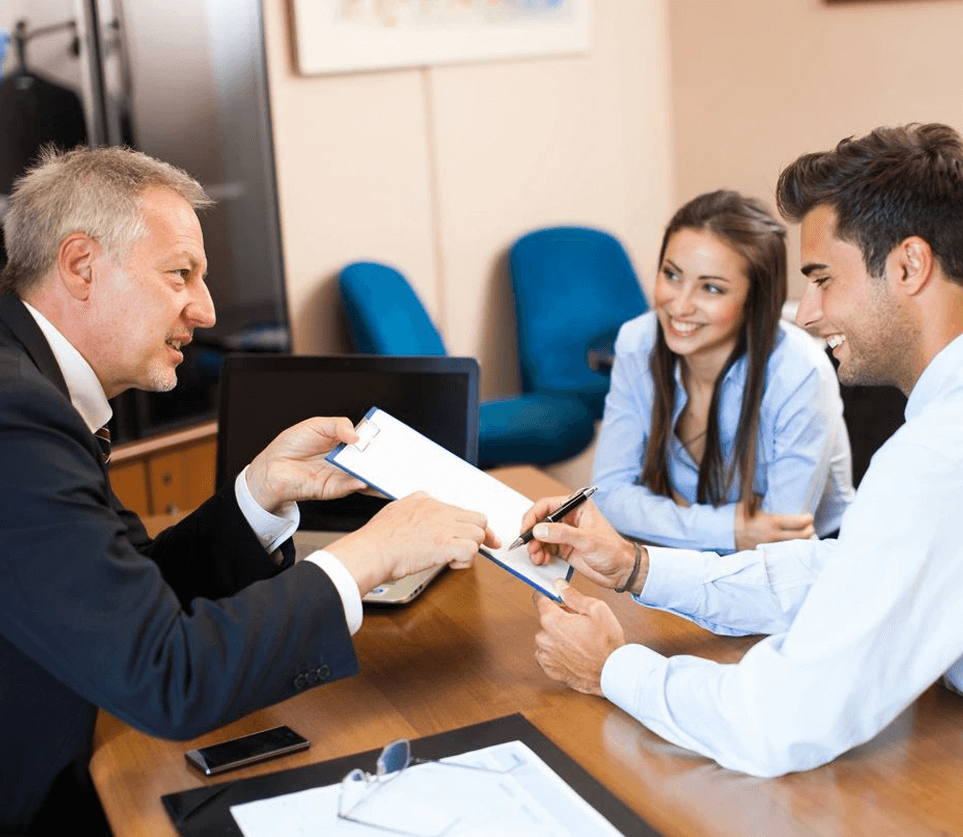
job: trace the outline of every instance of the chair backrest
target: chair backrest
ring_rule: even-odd
[[[907,400],[900,390],[890,386],[857,386],[840,383],[840,392],[843,404],[843,415],[850,441],[854,488],[858,487],[875,453],[904,422],[904,413]],[[839,363],[828,347],[826,352],[833,366],[838,370]]]
[[[339,284],[349,323],[350,332],[356,351],[367,354],[394,355],[447,355],[446,348],[442,339],[413,288],[399,271],[386,265],[372,262],[357,262],[348,265],[341,271]]]
[[[516,310],[519,351],[523,389],[527,392],[546,390],[577,393],[600,416],[609,378],[589,368],[586,349],[604,335],[613,333],[624,322],[646,311],[648,306],[627,253],[617,239],[604,231],[580,227],[555,227],[534,231],[520,238],[510,249],[510,267]]]

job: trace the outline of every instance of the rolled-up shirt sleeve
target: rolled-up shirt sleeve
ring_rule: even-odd
[[[837,541],[800,540],[764,545],[757,549],[724,556],[711,552],[648,547],[649,569],[644,589],[635,599],[641,604],[680,615],[715,633],[734,635],[771,633],[787,630],[821,568],[835,550]]]

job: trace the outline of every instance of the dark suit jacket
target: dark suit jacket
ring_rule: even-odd
[[[70,402],[60,370],[39,328],[16,296],[0,296],[0,776],[0,830],[27,830],[65,773],[86,774],[97,706],[152,735],[178,739],[191,738],[258,708],[288,698],[304,688],[357,672],[357,664],[339,597],[331,581],[317,566],[306,562],[280,572],[241,515],[232,489],[220,492],[180,524],[151,541],[136,515],[122,508],[111,490],[92,435]]]

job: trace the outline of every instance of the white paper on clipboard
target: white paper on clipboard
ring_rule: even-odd
[[[490,528],[506,546],[519,536],[522,516],[533,505],[533,501],[467,462],[379,408],[373,407],[356,428],[360,438],[354,445],[340,445],[328,454],[327,460],[393,499],[404,497],[417,491],[423,491],[443,502],[485,514]],[[512,550],[481,548],[481,553],[556,601],[560,600],[553,587],[558,578],[568,579],[572,571],[569,565],[559,558],[542,567],[531,564],[526,544]]]

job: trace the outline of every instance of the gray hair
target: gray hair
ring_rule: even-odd
[[[15,184],[3,222],[8,261],[0,280],[0,292],[12,291],[22,295],[37,284],[56,262],[60,244],[70,233],[81,232],[98,241],[116,261],[123,259],[133,243],[147,232],[141,210],[143,192],[152,187],[168,189],[182,197],[196,210],[213,204],[199,183],[184,171],[140,152],[118,147],[78,148],[64,152],[48,146],[41,153],[39,162],[28,170]]]

